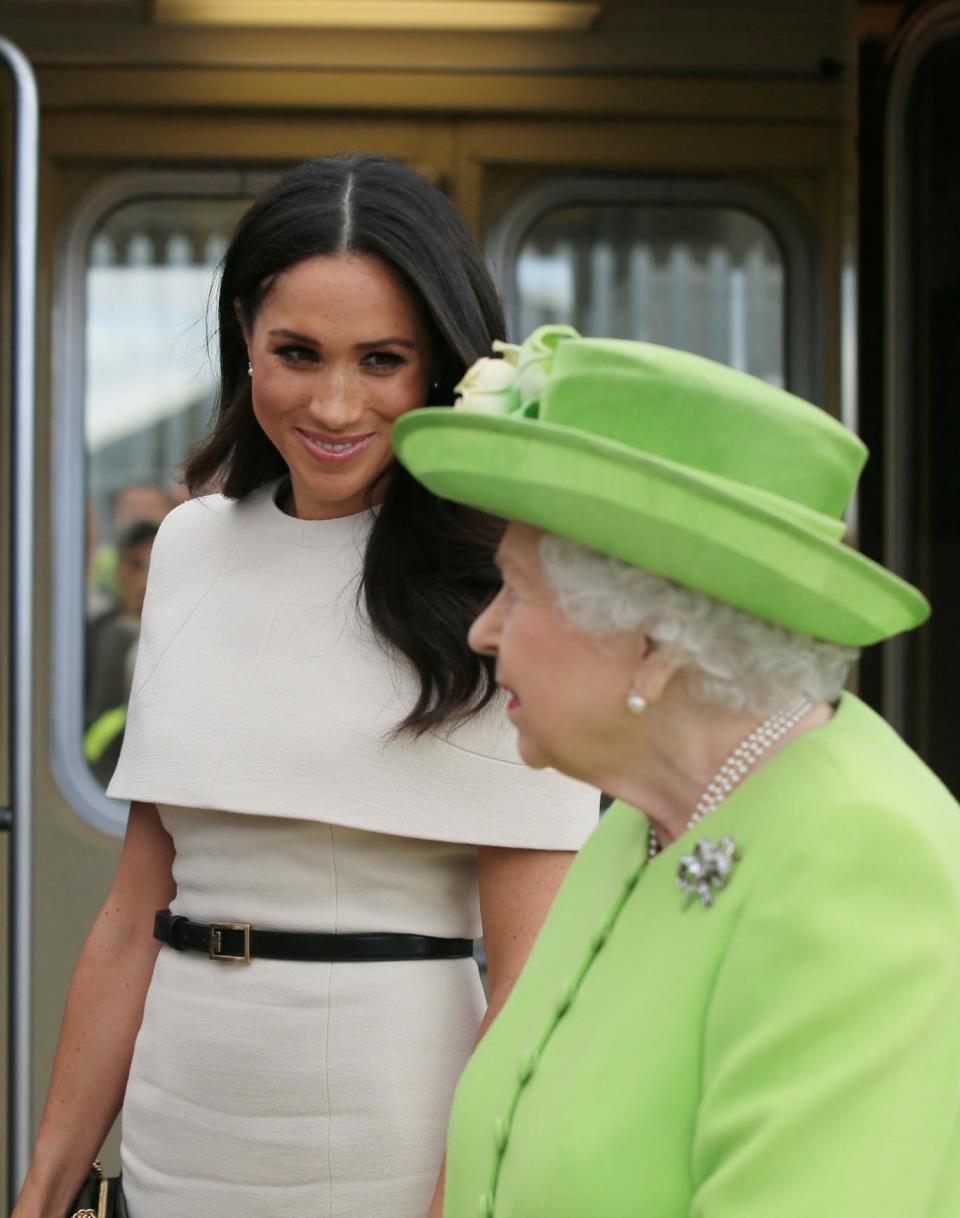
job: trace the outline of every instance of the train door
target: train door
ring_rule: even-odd
[[[565,80],[538,82],[534,95],[499,80],[488,114],[456,109],[455,96],[425,87],[405,116],[391,116],[389,80],[374,115],[253,105],[240,80],[215,106],[199,82],[190,102],[145,88],[137,105],[73,71],[54,98],[43,129],[37,533],[36,775],[33,1120],[40,1112],[70,972],[114,868],[126,810],[106,799],[102,787],[122,733],[125,690],[136,633],[136,597],[156,521],[182,493],[175,469],[203,425],[213,389],[206,303],[217,259],[236,217],[252,195],[281,168],[311,155],[364,149],[404,159],[447,189],[485,246],[508,305],[513,337],[543,321],[571,321],[585,333],[614,333],[690,347],[794,388],[840,414],[840,281],[845,219],[842,93],[834,80],[699,84],[697,94],[649,82],[621,103],[600,79],[583,78],[573,101]]]
[[[869,440],[883,451],[882,478],[875,472],[866,489],[877,526],[868,540],[869,551],[924,590],[933,605],[932,619],[922,630],[892,641],[868,668],[869,688],[886,716],[956,794],[960,794],[960,752],[956,744],[960,666],[957,623],[960,618],[960,429],[956,407],[960,386],[960,244],[955,223],[960,196],[960,142],[952,117],[960,103],[960,4],[950,1],[915,6],[883,43],[869,42],[864,45],[863,252],[868,271],[861,331],[864,402],[872,404],[863,421]]]

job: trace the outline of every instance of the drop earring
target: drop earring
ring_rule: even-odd
[[[648,704],[646,700],[640,693],[635,690],[631,689],[626,699],[626,705],[628,710],[631,714],[638,715],[642,714],[647,708]]]
[[[251,377],[253,376],[253,371],[252,362],[248,362],[247,373],[248,376]]]

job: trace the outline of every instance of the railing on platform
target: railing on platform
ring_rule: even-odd
[[[38,99],[34,75],[28,61],[14,45],[0,37],[0,56],[12,77],[14,104],[12,203],[12,303],[10,359],[12,418],[11,471],[11,590],[10,623],[11,691],[9,711],[10,757],[10,807],[0,813],[0,826],[10,832],[10,864],[9,1093],[9,1192],[11,1203],[19,1188],[29,1159],[31,1132],[32,766],[33,740],[33,650],[36,315],[35,310],[38,171]]]

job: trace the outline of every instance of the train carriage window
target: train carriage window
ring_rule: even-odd
[[[741,369],[816,402],[820,392],[816,299],[817,253],[809,224],[788,199],[763,184],[728,179],[575,177],[543,181],[516,198],[490,233],[488,254],[505,303],[510,336],[517,341],[541,324],[570,323],[583,334],[653,342],[697,353]]]
[[[185,496],[178,469],[207,424],[215,390],[216,346],[214,292],[218,264],[237,218],[248,204],[255,185],[241,174],[126,175],[101,185],[78,209],[66,234],[60,266],[55,445],[60,475],[55,481],[58,554],[54,631],[54,757],[58,778],[73,806],[89,821],[108,832],[122,832],[126,809],[102,794],[119,754],[153,538],[165,514]]]
[[[513,336],[522,336],[540,324],[566,321],[585,334],[651,341],[699,353],[814,398],[816,394],[813,282],[815,257],[803,222],[784,199],[753,184],[672,179],[640,180],[574,178],[541,184],[515,202],[493,233],[491,253],[506,300]]]

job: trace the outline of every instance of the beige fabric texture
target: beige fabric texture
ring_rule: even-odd
[[[473,959],[339,964],[254,960],[248,965],[214,963],[201,955],[163,948],[159,955],[136,1046],[123,1112],[122,1168],[131,1218],[195,1215],[210,1218],[423,1218],[436,1183],[454,1086],[472,1048],[486,1002]],[[454,937],[478,935],[475,848],[389,836],[318,823],[166,807],[160,813],[177,846],[175,911],[200,920],[247,920],[262,927],[333,931],[406,931]]]
[[[270,487],[236,504],[216,496],[190,502],[168,516],[155,545],[128,727],[111,795],[155,802],[176,846],[174,911],[200,921],[242,921],[269,928],[330,931],[397,931],[455,937],[478,936],[477,844],[576,850],[597,822],[597,792],[553,773],[528,771],[520,762],[500,704],[450,733],[391,742],[389,733],[413,695],[411,676],[371,635],[356,612],[356,583],[370,516],[306,523],[280,513]],[[453,1090],[473,1045],[485,1002],[473,960],[302,964],[262,960],[239,966],[162,948],[151,983],[124,1104],[122,1158],[130,1218],[423,1218],[435,1186]]]
[[[116,798],[309,820],[426,839],[532,848],[577,849],[597,822],[597,792],[552,771],[531,771],[521,763],[501,699],[454,730],[391,739],[390,733],[414,701],[416,685],[405,660],[390,654],[357,612],[356,595],[362,556],[372,517],[369,513],[328,521],[303,521],[286,515],[275,505],[272,485],[234,502],[215,495],[187,502],[168,515],[155,542],[123,749],[108,794]]]

